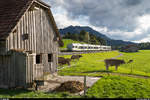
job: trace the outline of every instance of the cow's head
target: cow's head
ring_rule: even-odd
[[[123,60],[120,62],[123,64],[125,64],[125,61]]]

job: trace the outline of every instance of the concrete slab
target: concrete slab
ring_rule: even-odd
[[[84,83],[84,76],[56,76],[54,77],[47,77],[47,80],[45,80],[45,86],[41,87],[40,88],[41,91],[46,92],[52,92],[56,87],[60,86],[60,84],[65,82],[68,81],[80,81],[80,82]],[[88,87],[90,87],[102,77],[88,77],[87,75],[86,79],[86,83]],[[83,91],[82,91],[78,94],[82,95],[83,93]]]

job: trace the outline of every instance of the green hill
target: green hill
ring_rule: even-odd
[[[68,44],[75,43],[79,43],[83,44],[85,42],[76,41],[69,39],[63,39],[64,45],[65,46],[61,47],[61,50],[66,49]]]

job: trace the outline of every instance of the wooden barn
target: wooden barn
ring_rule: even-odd
[[[39,0],[0,0],[0,88],[28,87],[29,86],[35,81],[40,80],[44,80],[44,75],[47,74],[52,74],[57,72],[57,68],[59,47],[63,45],[62,41],[55,22],[50,9],[50,6]]]

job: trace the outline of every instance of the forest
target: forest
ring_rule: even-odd
[[[77,41],[84,42],[88,44],[95,44],[102,45],[106,45],[106,41],[102,38],[101,37],[97,37],[97,36],[91,33],[87,32],[83,30],[78,34],[75,33],[73,34],[69,32],[66,33],[63,37],[63,39],[71,39]]]

